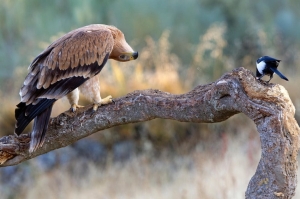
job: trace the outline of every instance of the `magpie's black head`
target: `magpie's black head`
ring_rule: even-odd
[[[281,60],[268,56],[263,56],[259,58],[259,60],[258,58],[256,62],[259,63],[262,61],[266,62],[264,63],[272,62],[279,63]]]

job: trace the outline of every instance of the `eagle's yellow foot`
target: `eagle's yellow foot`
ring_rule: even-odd
[[[101,100],[101,104],[108,104],[113,102],[112,96],[110,95],[102,99]]]
[[[110,95],[106,97],[102,99],[101,98],[101,103],[97,104],[94,104],[93,107],[93,111],[97,111],[98,107],[102,105],[112,103],[113,101],[112,96]]]
[[[77,104],[72,104],[70,109],[72,112],[76,112],[77,108],[81,108],[85,107]]]

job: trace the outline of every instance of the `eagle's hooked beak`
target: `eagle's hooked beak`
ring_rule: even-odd
[[[124,52],[118,57],[123,61],[129,61],[134,60],[138,58],[138,52]]]
[[[133,52],[131,58],[130,56],[130,60],[134,60],[138,58],[138,52]]]

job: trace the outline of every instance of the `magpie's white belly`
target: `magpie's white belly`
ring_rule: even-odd
[[[257,63],[256,62],[257,68],[260,74],[263,74],[263,70],[265,69],[266,63],[263,61],[259,62],[261,63]]]

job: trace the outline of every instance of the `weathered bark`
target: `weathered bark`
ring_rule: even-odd
[[[30,135],[22,135],[18,137],[13,135],[0,138],[0,166],[6,166],[13,165],[55,149],[69,145],[82,138],[104,129],[119,125],[150,120],[156,118],[172,119],[184,122],[213,123],[223,121],[238,113],[244,113],[254,121],[260,134],[262,151],[261,158],[255,174],[250,181],[246,194],[246,198],[290,198],[294,195],[297,181],[297,157],[299,146],[299,126],[294,118],[295,110],[286,90],[281,85],[266,84],[255,79],[251,72],[242,67],[224,75],[214,83],[197,87],[188,93],[180,95],[175,95],[157,90],[134,91],[126,96],[115,100],[115,104],[106,105],[99,108],[95,114],[90,109],[80,110],[75,114],[66,112],[51,120],[44,145],[32,154],[28,153]]]

